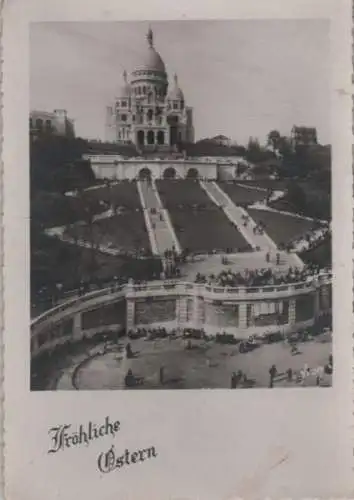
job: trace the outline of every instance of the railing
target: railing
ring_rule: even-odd
[[[225,300],[235,298],[236,294],[238,298],[251,299],[261,299],[268,294],[277,294],[277,298],[288,296],[302,291],[306,292],[315,289],[319,286],[331,283],[332,275],[329,273],[316,276],[310,281],[277,285],[271,285],[255,287],[247,287],[243,286],[235,287],[223,287],[206,284],[191,283],[174,280],[166,280],[162,282],[151,282],[144,284],[137,284],[115,285],[88,293],[84,295],[71,299],[45,312],[32,320],[31,325],[32,328],[71,308],[79,306],[83,304],[88,303],[105,296],[112,298],[121,295],[131,298],[139,297],[142,292],[147,296],[173,294],[184,295],[182,294],[204,296],[216,295],[220,298],[221,294]]]
[[[124,155],[107,154],[105,155],[94,155],[86,154],[82,156],[86,160],[94,162],[111,164],[115,161],[120,163],[137,164],[144,164],[148,163],[153,164],[169,163],[184,164],[184,163],[191,164],[202,165],[200,164],[216,165],[218,161],[204,160],[193,159],[177,158],[170,159],[160,158],[146,158],[138,157],[124,158]]]
[[[108,294],[112,293],[112,287],[108,287],[102,289],[87,293],[87,294],[73,298],[43,313],[37,317],[32,320],[31,326],[38,324],[54,316],[58,313],[64,312],[66,310],[70,308],[92,300],[93,299],[108,295]],[[115,293],[123,290],[124,286],[123,285],[115,287],[114,292]]]

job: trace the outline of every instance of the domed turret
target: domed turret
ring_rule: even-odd
[[[168,99],[171,100],[175,100],[184,101],[184,95],[181,89],[178,84],[178,78],[176,74],[174,76],[174,84],[172,88],[169,92],[168,95]]]
[[[116,97],[122,98],[126,98],[130,97],[131,93],[131,87],[127,79],[127,73],[124,69],[123,76],[123,83],[118,92],[118,96]]]

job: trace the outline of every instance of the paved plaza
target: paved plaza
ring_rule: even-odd
[[[103,354],[99,354],[84,362],[76,371],[74,383],[77,389],[88,390],[121,389],[125,388],[124,377],[130,368],[136,378],[143,378],[143,383],[135,388],[140,389],[175,389],[230,388],[231,374],[240,370],[246,375],[247,381],[238,387],[269,387],[269,368],[275,363],[278,373],[273,387],[299,387],[316,385],[316,374],[309,375],[303,384],[296,381],[296,374],[306,365],[312,370],[327,364],[331,351],[331,336],[327,333],[317,337],[314,340],[298,344],[299,351],[298,355],[292,355],[289,345],[283,342],[262,345],[251,352],[241,354],[237,345],[222,345],[213,341],[193,340],[191,349],[186,349],[186,341],[180,338],[149,341],[141,339],[130,341],[135,356],[128,360],[124,354],[124,347],[127,341]],[[331,375],[324,375],[321,386],[331,386]],[[292,382],[287,381],[286,372],[290,367],[294,374]],[[164,370],[164,384],[160,383],[160,367]]]

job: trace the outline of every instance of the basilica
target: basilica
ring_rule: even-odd
[[[184,95],[180,87],[177,76],[174,75],[173,82],[169,83],[164,62],[154,46],[153,32],[150,28],[146,36],[147,42],[140,55],[140,62],[129,77],[125,70],[123,74],[123,83],[112,105],[107,107],[106,124],[106,141],[121,144],[134,144],[137,148],[151,150],[175,148],[179,144],[186,142],[194,142],[193,111],[191,107],[186,106]]]

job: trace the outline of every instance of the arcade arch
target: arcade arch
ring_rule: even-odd
[[[198,179],[199,177],[199,173],[197,169],[193,167],[192,167],[188,169],[187,173],[186,178],[191,179]]]
[[[138,176],[140,180],[149,180],[152,178],[152,174],[150,169],[146,167],[145,167],[141,169],[140,170]]]
[[[163,173],[163,178],[166,179],[175,179],[176,177],[176,172],[175,168],[171,167],[169,167],[165,169]]]

